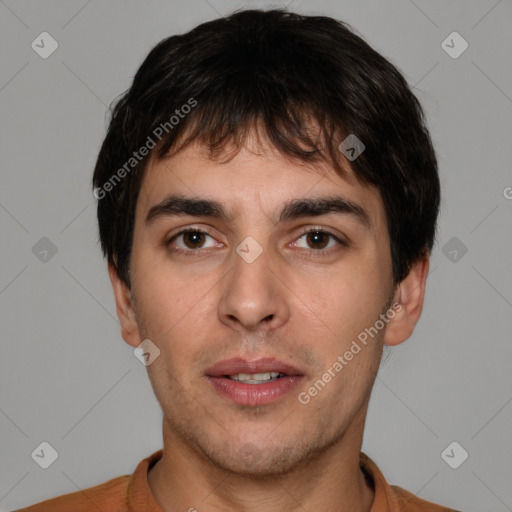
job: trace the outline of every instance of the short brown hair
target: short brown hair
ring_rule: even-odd
[[[102,251],[123,281],[130,287],[129,268],[136,203],[148,157],[135,161],[134,154],[156,133],[162,135],[150,153],[161,159],[186,131],[187,136],[180,148],[196,139],[210,149],[211,155],[218,154],[230,141],[241,147],[249,129],[257,120],[264,128],[269,140],[282,153],[310,162],[326,159],[339,171],[344,156],[337,146],[351,133],[364,143],[364,150],[351,166],[359,182],[376,186],[382,197],[387,216],[394,283],[398,283],[407,275],[412,264],[433,248],[440,198],[440,188],[436,158],[421,106],[399,70],[371,47],[345,23],[325,16],[305,16],[279,9],[267,10],[246,10],[202,24],[187,33],[166,38],[153,48],[137,72],[132,85],[115,103],[107,134],[98,156],[93,178]],[[312,118],[320,128],[320,135],[312,136],[309,127]],[[176,125],[172,120],[173,116],[180,119]],[[194,109],[183,108],[194,103]],[[133,169],[125,165],[131,161]]]

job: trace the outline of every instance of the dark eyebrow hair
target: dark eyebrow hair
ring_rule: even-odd
[[[293,199],[286,203],[279,216],[279,223],[307,216],[319,216],[331,213],[347,214],[354,217],[362,226],[368,228],[372,226],[369,214],[363,207],[347,199],[337,196],[328,197]],[[145,221],[147,226],[159,218],[171,216],[202,216],[216,218],[225,222],[233,221],[233,217],[220,202],[214,200],[190,198],[180,195],[171,195],[149,209]]]

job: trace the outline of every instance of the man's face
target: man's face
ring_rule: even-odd
[[[360,439],[368,400],[380,360],[383,330],[360,346],[360,351],[340,367],[335,365],[365,328],[372,327],[389,305],[393,290],[389,239],[382,200],[376,190],[360,185],[351,174],[346,181],[325,164],[310,166],[286,159],[268,146],[259,151],[243,149],[232,160],[223,163],[209,159],[199,145],[192,145],[165,161],[151,161],[144,178],[137,203],[130,273],[138,338],[129,340],[134,344],[149,338],[162,352],[148,368],[149,377],[164,414],[164,434],[227,469],[249,473],[269,473],[287,470],[345,437]],[[199,215],[162,213],[162,208],[154,208],[172,195],[218,202],[229,218],[223,219],[205,210]],[[293,201],[336,197],[353,205],[352,211],[333,211],[316,216],[288,208],[286,218],[280,219],[282,210]],[[274,370],[285,375],[262,383],[270,375],[259,375],[247,382],[237,381],[236,374],[263,374]],[[331,367],[331,379],[308,392]],[[193,228],[205,233],[176,234]],[[151,220],[145,220],[153,207]],[[319,233],[303,234],[310,229]]]

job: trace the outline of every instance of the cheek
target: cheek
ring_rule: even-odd
[[[211,299],[206,292],[211,289],[213,285],[205,280],[205,276],[197,277],[187,275],[186,279],[183,274],[162,266],[145,264],[144,272],[134,273],[134,292],[137,299],[136,311],[139,328],[143,336],[152,340],[166,356],[166,360],[182,364],[201,348],[201,333],[208,332],[207,319],[212,320]]]
[[[153,331],[170,326],[178,321],[191,307],[189,303],[193,300],[191,293],[194,289],[194,284],[183,280],[179,273],[172,269],[171,265],[163,257],[158,255],[155,251],[148,249],[141,251],[135,250],[135,244],[132,259],[132,270],[134,289],[137,298],[138,311],[151,321]]]
[[[323,327],[325,338],[324,346],[326,350],[338,352],[344,347],[348,345],[366,328],[374,324],[386,302],[388,291],[388,284],[377,262],[372,263],[361,260],[345,267],[333,275],[332,270],[327,279],[323,279],[317,282],[315,287],[306,289],[317,291],[311,294],[302,301],[306,306],[304,313],[305,318],[314,321]]]

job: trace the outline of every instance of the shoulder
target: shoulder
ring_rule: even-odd
[[[12,512],[89,512],[92,510],[101,510],[105,512],[127,512],[126,503],[127,490],[130,479],[130,475],[125,475],[110,480],[99,485],[75,492],[56,497]]]
[[[374,502],[371,512],[461,512],[422,499],[407,490],[395,485],[389,485],[379,468],[373,460],[361,451],[360,460],[360,465],[375,493]]]
[[[410,492],[398,486],[392,485],[390,488],[397,510],[400,510],[404,512],[461,512],[422,499]]]

